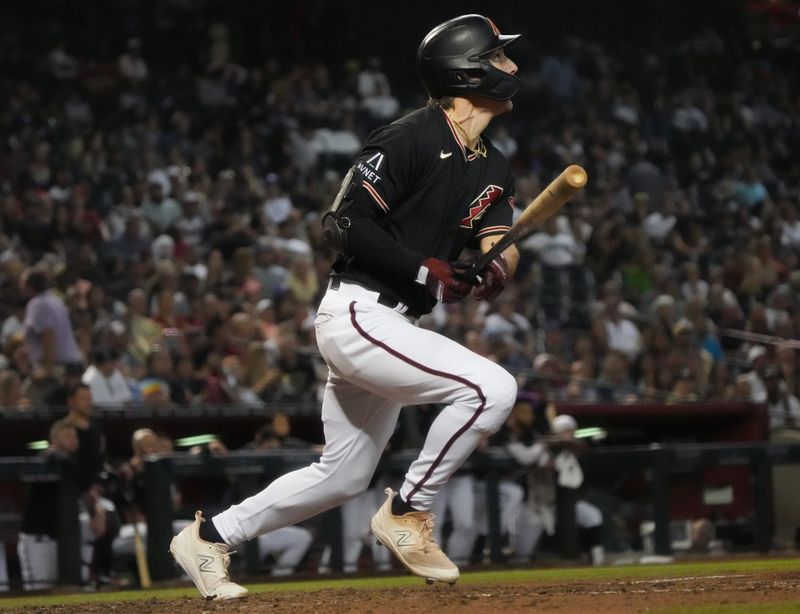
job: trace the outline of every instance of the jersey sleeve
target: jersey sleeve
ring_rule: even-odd
[[[480,219],[476,227],[476,231],[472,239],[479,244],[480,240],[486,237],[505,234],[510,228],[512,223],[515,191],[515,184],[513,174],[509,173],[509,176],[504,183],[502,194],[495,200],[491,203],[486,212]]]
[[[353,187],[345,213],[350,221],[348,232],[348,249],[349,255],[374,267],[395,272],[407,278],[414,278],[422,261],[421,255],[394,240],[385,228],[388,213],[412,192],[419,162],[418,147],[410,131],[394,125],[390,125],[371,134],[367,142],[354,163]]]
[[[386,214],[412,191],[414,186],[414,179],[420,157],[418,153],[418,141],[407,127],[392,124],[372,133],[354,163],[355,169],[360,173],[361,183],[360,188],[355,191],[353,198],[362,204],[369,202],[381,213]]]

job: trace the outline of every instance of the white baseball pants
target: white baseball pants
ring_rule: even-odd
[[[370,520],[376,509],[382,504],[386,497],[382,488],[376,487],[365,491],[343,503],[341,507],[343,558],[343,572],[348,573],[355,573],[358,569],[358,564],[363,547],[366,542],[370,545],[373,561],[377,569],[383,571],[391,568],[390,554],[388,549],[378,545],[375,539],[370,539]],[[319,573],[330,573],[331,546],[326,546],[320,559],[319,568]]]
[[[318,347],[330,370],[322,406],[322,417],[326,442],[320,461],[276,479],[263,491],[213,517],[214,525],[228,544],[233,545],[275,529],[297,523],[340,504],[366,489],[386,444],[393,431],[402,406],[418,404],[446,404],[430,428],[419,456],[411,465],[399,493],[417,509],[430,510],[434,496],[486,435],[496,432],[504,422],[516,398],[517,385],[513,376],[494,362],[437,333],[417,326],[415,321],[377,302],[379,295],[354,284],[342,282],[338,290],[329,289],[319,307],[315,324]]]
[[[435,524],[434,535],[437,542],[442,545],[449,558],[457,565],[468,564],[478,533],[476,522],[476,504],[475,481],[473,476],[469,474],[453,476],[448,483],[444,485],[434,500],[432,509],[438,522]],[[449,510],[452,528],[446,543],[442,539],[442,530],[446,515]]]
[[[260,557],[273,556],[275,562],[271,572],[272,576],[292,575],[310,547],[313,540],[312,532],[302,527],[288,526],[258,536],[257,540]]]
[[[530,510],[523,510],[519,517],[514,543],[516,555],[519,560],[526,561],[532,554],[536,547],[544,529],[542,522],[530,513]],[[603,516],[601,510],[596,506],[584,500],[578,500],[575,505],[575,518],[577,527],[586,529],[603,525]],[[551,513],[556,513],[554,508]]]
[[[17,547],[17,552],[19,560],[24,591],[51,589],[58,581],[58,548],[56,540],[46,535],[30,534],[22,532],[18,534]]]

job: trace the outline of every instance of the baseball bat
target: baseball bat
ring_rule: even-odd
[[[140,583],[140,587],[144,589],[150,588],[152,583],[151,580],[145,547],[138,529],[137,523],[133,521],[134,535],[134,548],[137,567]]]
[[[513,244],[527,237],[534,232],[539,225],[550,217],[557,211],[580,189],[586,185],[588,177],[585,170],[580,165],[570,165],[559,175],[537,196],[532,200],[509,230],[486,252],[479,257],[463,275],[465,279],[470,281],[478,279],[485,268],[491,261]]]

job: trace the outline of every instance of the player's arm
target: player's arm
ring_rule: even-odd
[[[513,216],[513,179],[506,184],[506,189],[501,200],[492,204],[481,220],[480,227],[477,233],[480,251],[484,253],[488,252],[497,241],[510,229]],[[516,271],[519,259],[519,252],[513,244],[491,261],[485,270],[480,283],[474,292],[474,297],[478,299],[492,300],[497,297],[504,288],[506,282],[513,277]]]
[[[365,180],[360,189],[354,191],[352,204],[347,210],[350,225],[348,231],[348,248],[349,256],[368,261],[371,265],[397,273],[426,287],[432,296],[438,301],[448,303],[457,302],[469,294],[473,287],[472,283],[457,278],[457,272],[452,264],[432,257],[425,258],[415,251],[405,247],[392,238],[381,226],[378,221],[375,204],[370,202],[365,196],[368,191],[370,199],[374,197]]]
[[[372,265],[388,271],[394,272],[408,278],[414,278],[423,260],[421,255],[399,243],[386,232],[378,222],[379,211],[370,200],[370,196],[363,186],[357,186],[352,195],[352,202],[346,210],[346,215],[349,220],[348,237],[348,256],[367,261]],[[355,181],[361,181],[360,177],[355,177]]]
[[[518,264],[520,255],[516,246],[512,244],[512,245],[501,253],[506,265],[508,278],[512,278],[516,271]],[[480,249],[482,253],[488,252],[491,248],[499,239],[501,235],[495,235],[493,236],[481,238]]]
[[[469,294],[473,284],[455,278],[455,272],[451,264],[419,253],[399,243],[384,228],[384,220],[396,204],[404,199],[418,183],[423,169],[423,157],[418,139],[410,131],[390,125],[385,130],[373,134],[355,163],[350,186],[344,186],[341,193],[346,193],[345,207],[340,214],[340,218],[347,217],[345,258],[353,258],[367,262],[371,265],[400,275],[425,286],[438,301],[454,302]]]

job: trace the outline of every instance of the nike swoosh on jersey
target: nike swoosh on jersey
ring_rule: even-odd
[[[440,158],[443,159],[450,158],[448,157],[452,156],[452,152],[445,152],[443,149],[440,153]]]

